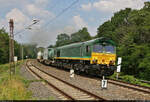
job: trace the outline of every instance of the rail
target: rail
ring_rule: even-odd
[[[75,89],[78,90],[83,93],[88,95],[88,96],[92,97],[97,100],[107,100],[103,98],[102,98],[99,96],[92,93],[88,91],[83,89],[76,86],[61,79],[53,75],[42,70],[38,67],[32,64],[31,65],[36,68],[43,73],[51,77],[56,79],[57,80],[58,80],[63,83],[64,83],[69,86],[70,86]],[[75,100],[75,98],[74,98],[65,92],[61,90],[57,87],[50,83],[51,82],[46,81],[46,83],[47,83],[51,86],[53,87],[60,92],[65,95],[68,99]],[[31,69],[34,74],[35,74],[42,79],[44,79],[39,75],[37,75],[38,74],[34,72],[30,67],[30,71]],[[30,66],[26,63],[29,68]]]

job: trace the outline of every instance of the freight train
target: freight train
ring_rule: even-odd
[[[45,64],[58,67],[59,68],[65,68],[74,69],[75,71],[75,73],[79,73],[83,72],[87,74],[99,76],[109,76],[113,74],[116,69],[115,62],[116,64],[116,46],[114,42],[112,40],[108,39],[101,37],[103,38],[98,38],[84,42],[75,43],[59,47],[53,48],[49,48],[45,49],[43,53],[39,53],[38,57],[38,61],[39,61]]]

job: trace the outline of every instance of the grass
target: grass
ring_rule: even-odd
[[[119,73],[119,80],[123,81],[134,84],[138,84],[138,85],[150,87],[150,84],[146,83],[142,83],[140,80],[140,79],[135,78],[134,76],[128,75],[124,75],[123,73]],[[117,72],[116,74],[116,72],[111,76],[108,78],[115,79],[116,79]]]
[[[19,60],[16,66],[16,71],[15,75],[12,75],[10,80],[9,68],[9,64],[0,65],[0,100],[37,100],[37,99],[32,97],[32,92],[28,90],[27,89],[30,83],[40,81],[44,81],[42,80],[28,80],[21,76],[19,72],[20,70],[20,65],[21,65],[24,63],[20,61]],[[50,97],[46,100],[51,100],[55,99],[52,97]]]
[[[32,93],[26,89],[25,84],[22,79],[24,79],[20,76],[19,71],[19,65],[23,64],[21,63],[23,62],[18,62],[16,66],[16,74],[11,76],[11,80],[10,78],[9,69],[9,64],[1,65],[0,66],[0,100],[27,100],[32,99]]]

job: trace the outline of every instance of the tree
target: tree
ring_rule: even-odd
[[[7,32],[6,34],[6,32],[3,28],[1,29],[0,30],[0,64],[3,64],[9,62],[9,37]]]
[[[106,22],[100,26],[99,27],[97,30],[98,30],[97,33],[98,33],[97,36],[100,37],[107,37],[112,38],[112,34],[115,29],[115,26],[110,22],[112,21],[108,21]]]
[[[55,46],[53,45],[49,45],[48,48],[53,48]]]
[[[86,27],[83,28],[77,32],[72,34],[71,35],[71,43],[73,43],[78,42],[91,40],[91,37]]]
[[[65,34],[59,34],[57,37],[56,46],[55,44],[56,47],[65,45],[69,43],[70,39],[69,35],[68,35],[64,33]]]
[[[79,30],[79,31],[72,34],[71,33],[71,38],[69,35],[65,34],[59,34],[57,37],[57,39],[55,47],[61,46],[73,43],[78,42],[87,41],[91,39],[92,39],[86,27],[83,28]]]
[[[150,57],[150,2],[145,2],[145,4],[143,8],[139,10],[132,10],[129,8],[124,9],[126,10],[120,10],[120,11],[115,13],[111,20],[106,21],[106,22],[98,27],[97,32],[97,37],[106,37],[110,38],[116,42],[118,46],[117,47],[117,56],[121,56],[123,61],[122,66],[122,70],[124,74],[127,74],[132,75],[139,78],[150,80],[149,76],[150,72],[150,63],[149,65]]]
[[[129,24],[128,17],[132,10],[129,8],[124,9],[126,10],[122,10],[120,11],[115,13],[113,17],[111,18],[112,19],[105,22],[103,23],[105,24],[100,25],[97,30],[97,37],[107,37],[113,40],[117,43],[119,43],[118,39],[119,40],[121,41],[123,36],[126,34],[126,26],[130,25]],[[118,32],[119,29],[119,34]]]
[[[150,2],[145,2],[144,5],[143,9],[148,10],[150,10]]]
[[[28,57],[29,58],[36,58],[37,54],[38,51],[36,47],[38,45],[34,44],[25,44],[23,45],[24,51],[24,57],[25,59],[27,55]]]
[[[3,29],[0,29],[0,64],[8,63],[9,61],[9,38],[8,33],[4,30],[6,29],[1,28]],[[21,59],[20,48],[20,44],[16,41],[14,39],[14,55],[18,57],[18,59]]]

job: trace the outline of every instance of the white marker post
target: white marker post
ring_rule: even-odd
[[[17,62],[17,56],[14,56],[14,62]]]
[[[120,71],[121,71],[121,64],[122,58],[120,57],[118,57],[118,61],[117,72],[116,78],[118,79]]]
[[[105,80],[105,76],[103,76],[102,84],[101,85],[102,89],[107,89],[107,80]]]
[[[15,69],[14,68],[15,71],[14,72],[16,73],[16,66],[17,60],[17,56],[14,56],[14,57]]]
[[[70,77],[73,78],[74,76],[74,70],[72,69],[70,69]]]

